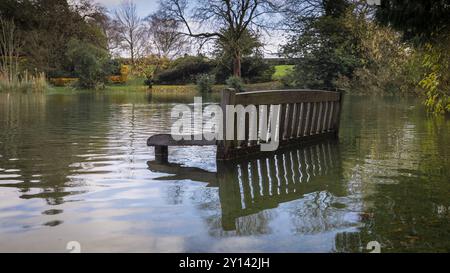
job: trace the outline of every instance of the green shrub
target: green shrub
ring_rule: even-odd
[[[275,68],[262,58],[263,57],[256,56],[250,57],[243,57],[241,64],[241,75],[242,79],[249,83],[256,83],[269,82],[272,80],[272,76],[275,72]],[[216,79],[217,83],[225,83],[228,78],[232,75],[232,60],[219,60],[216,65],[214,72]]]
[[[69,43],[68,46],[67,56],[71,63],[72,64],[74,73],[79,79],[77,83],[78,87],[85,89],[96,89],[103,88],[107,81],[107,77],[112,72],[112,68],[108,52],[91,44],[72,39]]]
[[[248,57],[244,59],[242,65],[242,76],[247,82],[252,83],[259,83],[268,82],[272,81],[272,76],[275,72],[275,68],[267,62],[261,57]]]
[[[205,58],[201,56],[185,56],[178,59],[172,62],[168,69],[162,71],[156,74],[154,79],[155,83],[162,84],[183,84],[194,83],[198,75],[208,73],[212,68],[212,64]]]
[[[212,87],[215,83],[215,79],[214,75],[206,74],[201,74],[197,76],[197,88],[200,93],[208,93],[212,91]]]
[[[425,97],[425,105],[429,111],[435,114],[441,114],[450,113],[450,73],[448,72],[450,68],[450,51],[448,48],[448,44],[450,41],[450,35],[439,40],[439,42],[434,44],[427,44],[425,47],[423,57],[423,66],[426,70],[423,79],[419,82],[419,86],[424,89]]]
[[[122,66],[119,60],[115,59],[111,59],[107,61],[108,65],[110,68],[110,75],[121,75],[121,68]]]
[[[243,92],[244,90],[244,85],[241,78],[234,76],[230,76],[226,81],[226,85],[229,87],[234,89],[238,92]]]

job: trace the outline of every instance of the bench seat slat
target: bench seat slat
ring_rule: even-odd
[[[178,141],[172,138],[173,137],[169,134],[158,134],[152,136],[148,138],[147,143],[148,146],[201,146],[216,145],[216,141],[214,140],[204,140],[206,139],[199,140],[195,140],[195,136],[193,135],[190,136],[190,140],[183,139]]]

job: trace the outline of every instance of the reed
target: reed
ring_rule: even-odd
[[[19,75],[13,75],[10,73],[4,72],[0,72],[0,91],[7,92],[43,92],[48,89],[48,84],[44,73],[37,73],[34,75],[30,74],[26,71]]]

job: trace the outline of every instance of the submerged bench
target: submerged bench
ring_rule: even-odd
[[[277,128],[279,135],[279,148],[301,145],[303,143],[331,137],[338,137],[340,114],[342,106],[342,93],[333,91],[311,90],[277,90],[246,92],[238,93],[233,89],[226,89],[222,91],[220,105],[224,114],[227,105],[255,105],[259,115],[262,107],[269,110],[267,116],[274,107],[280,105],[279,124]],[[258,140],[250,140],[249,122],[245,122],[245,133],[244,140],[217,140],[212,141],[192,136],[189,140],[176,140],[169,134],[152,135],[147,141],[147,146],[155,146],[155,156],[158,161],[164,162],[168,161],[168,146],[194,146],[217,145],[217,151],[216,156],[217,160],[228,160],[246,156],[257,153],[261,153],[260,146],[270,140],[258,134]],[[236,137],[238,130],[233,130]],[[227,128],[223,128],[225,136]],[[248,120],[248,114],[245,119]]]

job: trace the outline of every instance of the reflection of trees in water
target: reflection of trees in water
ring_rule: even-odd
[[[185,195],[185,191],[183,182],[175,182],[167,187],[167,193],[166,191],[167,196],[167,200],[168,204],[173,205],[178,205],[183,203],[184,195]]]
[[[335,240],[335,247],[334,251],[337,252],[344,253],[348,253],[363,252],[364,241],[366,244],[370,241],[364,240],[361,238],[361,234],[358,232],[341,232],[336,235]]]
[[[450,185],[442,180],[442,178],[406,177],[400,176],[396,178],[397,183],[393,185],[391,184],[377,185],[375,193],[369,197],[373,205],[366,214],[369,216],[362,220],[365,224],[361,231],[361,237],[369,239],[374,237],[382,244],[382,248],[386,251],[443,251],[447,252],[449,249],[449,241],[443,238],[450,238],[450,215],[447,210],[442,210],[442,208],[450,208],[450,201],[447,194],[450,192]]]
[[[235,220],[234,226],[234,230],[223,229],[223,221],[221,213],[212,214],[208,214],[205,218],[209,228],[209,232],[210,236],[217,237],[240,236],[259,235],[268,234],[272,232],[270,225],[271,220],[277,215],[276,211],[270,210],[265,210],[257,213],[240,217]]]
[[[450,188],[448,183],[450,159],[449,153],[450,141],[448,137],[450,130],[450,123],[441,118],[427,117],[423,110],[417,108],[415,101],[391,99],[379,99],[369,104],[360,102],[368,99],[351,98],[343,114],[344,127],[341,131],[344,141],[355,141],[347,144],[344,157],[345,177],[361,196],[363,206],[360,218],[364,224],[358,233],[340,235],[336,237],[336,251],[361,251],[369,241],[377,240],[382,244],[382,251],[449,251],[449,241],[441,239],[450,237],[448,229],[450,218],[447,210],[450,206],[450,199],[448,195]],[[348,119],[352,120],[350,127],[345,127]]]
[[[289,207],[289,213],[291,216],[292,225],[296,234],[316,234],[341,229],[353,227],[357,224],[357,219],[352,218],[349,212],[354,210],[354,204],[352,204],[345,199],[341,199],[326,191],[321,191],[319,192],[313,192],[305,195],[302,199],[295,202]]]
[[[275,211],[267,210],[262,211],[255,214],[244,216],[236,219],[236,235],[258,235],[271,233],[271,230],[269,226],[271,220],[275,217],[276,213]]]
[[[0,160],[1,167],[5,169],[16,170],[19,176],[15,178],[14,183],[4,183],[0,180],[1,187],[11,187],[18,188],[23,199],[40,198],[45,199],[48,204],[55,205],[63,203],[66,197],[80,192],[76,190],[71,191],[70,187],[79,186],[73,184],[69,176],[80,165],[74,164],[80,160],[79,155],[87,153],[91,149],[100,147],[106,143],[102,138],[94,139],[90,136],[102,137],[108,129],[105,121],[109,112],[107,104],[100,100],[92,103],[94,98],[87,94],[76,96],[61,96],[57,95],[49,96],[42,94],[0,94],[10,96],[7,100],[1,99],[2,104],[0,108],[2,110],[0,135],[2,140],[0,144],[0,152],[3,156]]]

